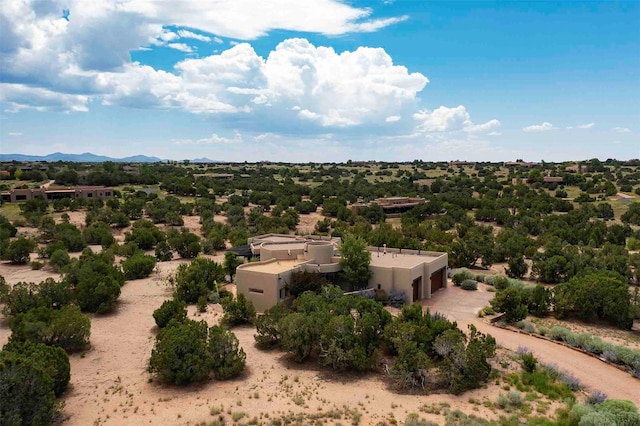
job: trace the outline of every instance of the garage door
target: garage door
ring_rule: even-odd
[[[435,292],[443,287],[443,279],[445,268],[443,268],[431,274],[431,294],[435,293]]]

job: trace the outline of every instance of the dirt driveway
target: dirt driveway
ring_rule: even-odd
[[[500,328],[494,327],[477,317],[477,313],[495,294],[481,290],[473,292],[463,290],[458,287],[451,286],[436,293],[432,299],[423,301],[423,305],[430,308],[431,312],[439,312],[456,321],[461,329],[466,329],[469,324],[473,324],[481,332],[491,334],[500,346],[515,351],[520,346],[527,347],[543,364],[555,364],[562,370],[566,370],[580,380],[587,388],[587,392],[597,389],[603,391],[611,398],[628,399],[640,407],[640,380],[634,378],[629,374],[592,357],[555,343]]]

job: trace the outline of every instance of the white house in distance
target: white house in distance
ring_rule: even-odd
[[[236,287],[238,293],[243,293],[254,305],[258,312],[262,312],[280,302],[287,302],[290,298],[287,288],[292,273],[304,271],[331,274],[341,271],[339,248],[340,239],[327,237],[268,234],[251,238],[249,242],[252,252],[260,257],[260,261],[243,264],[238,267],[236,273]],[[373,274],[368,283],[368,288],[400,291],[405,293],[410,302],[430,298],[434,292],[446,286],[446,271],[448,263],[447,253],[374,247],[367,247],[371,254],[370,268]]]

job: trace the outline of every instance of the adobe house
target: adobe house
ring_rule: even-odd
[[[425,199],[420,197],[410,197],[399,196],[395,197],[378,198],[366,203],[356,203],[351,206],[352,213],[357,214],[360,208],[369,206],[376,204],[382,208],[385,214],[392,214],[404,212],[414,207],[425,204]]]
[[[254,254],[260,256],[260,261],[243,264],[238,267],[236,273],[236,287],[238,293],[243,293],[254,305],[258,312],[262,312],[280,302],[289,303],[291,298],[287,286],[294,272],[312,272],[329,275],[341,272],[339,248],[340,239],[314,236],[298,236],[269,234],[249,239],[249,244]],[[448,263],[447,253],[373,247],[366,247],[371,254],[370,268],[372,272],[367,288],[399,291],[405,293],[409,302],[430,298],[434,292],[446,286],[446,271]]]
[[[4,191],[0,193],[0,196],[3,202],[18,202],[27,201],[39,198],[49,201],[64,198],[69,198],[74,199],[78,198],[91,199],[106,199],[113,198],[114,193],[113,188],[100,186],[78,186],[76,187],[56,187],[29,189],[14,189],[10,191]]]

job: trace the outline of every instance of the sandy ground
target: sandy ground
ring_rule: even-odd
[[[297,233],[303,235],[308,234],[312,234],[315,230],[315,226],[317,222],[324,219],[324,216],[317,212],[314,212],[309,214],[303,214],[299,215],[299,222],[297,228]]]

